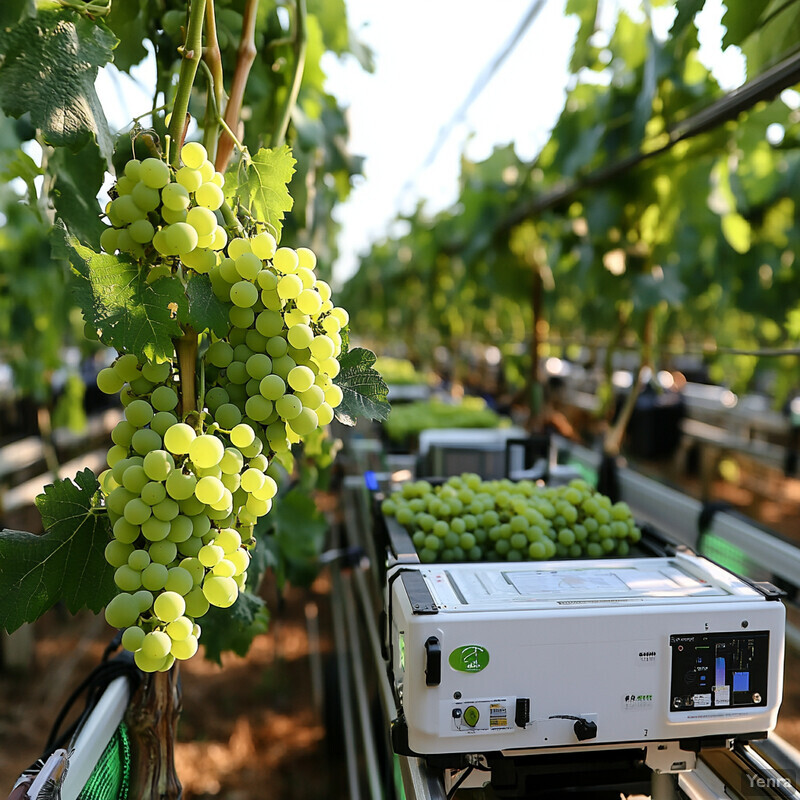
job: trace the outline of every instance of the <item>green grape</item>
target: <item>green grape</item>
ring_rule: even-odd
[[[176,592],[170,591],[164,591],[155,598],[153,609],[156,616],[163,622],[170,623],[176,620],[184,614],[185,608],[185,602],[183,597]]]
[[[316,282],[316,278],[313,270],[306,268],[300,267],[296,273],[301,279],[304,289],[304,291],[313,289]],[[320,311],[321,309],[322,301],[320,297]],[[318,296],[318,292],[313,293]]]
[[[156,189],[160,189],[168,184],[170,180],[170,171],[168,165],[159,159],[153,158],[147,158],[141,162],[139,172],[139,178],[146,186]]]
[[[231,403],[225,403],[217,408],[214,415],[214,419],[221,428],[228,431],[241,422],[242,415],[237,406]]]
[[[235,601],[238,596],[238,587],[232,578],[219,576],[209,575],[204,579],[202,590],[204,595],[210,604],[218,607],[225,608],[230,607]]]
[[[312,270],[316,267],[317,259],[313,251],[305,247],[301,247],[296,250],[299,267]]]
[[[145,219],[138,219],[129,226],[128,231],[131,238],[134,242],[141,244],[149,243],[152,239],[155,232],[155,228],[149,220]]]
[[[105,394],[112,395],[117,393],[122,389],[124,382],[117,374],[114,369],[110,367],[106,367],[98,372],[96,382],[99,390]]]
[[[174,211],[179,211],[188,209],[190,202],[189,193],[186,188],[179,183],[168,183],[161,191],[161,197],[164,208]]]
[[[263,232],[251,239],[251,243],[252,252],[259,258],[263,260],[268,260],[273,258],[277,249],[277,245],[274,237],[269,233]]]
[[[318,360],[325,360],[334,356],[334,343],[328,336],[318,335],[314,337],[309,346],[312,356]]]
[[[333,408],[339,407],[343,399],[343,394],[341,388],[335,384],[330,384],[324,391],[325,402]]]
[[[133,400],[126,408],[124,413],[125,417],[129,423],[138,429],[142,428],[151,421],[154,413],[152,406],[146,400]]]
[[[253,492],[254,496],[261,500],[271,500],[277,493],[277,484],[272,476],[264,474],[264,482],[260,488]]]
[[[278,277],[272,270],[264,268],[259,271],[256,277],[256,281],[262,290],[273,291],[277,288]]]
[[[245,384],[251,379],[247,372],[245,364],[240,361],[233,361],[226,370],[226,376],[233,385]],[[229,385],[228,389],[229,395],[232,390],[232,386]],[[234,401],[235,399],[232,395],[230,400]]]
[[[290,248],[286,247],[281,247],[276,250],[272,258],[275,269],[284,274],[290,274],[296,272],[299,266],[299,260],[297,252]]]
[[[257,316],[255,322],[255,326],[258,333],[269,339],[279,337],[283,330],[283,318],[281,314],[273,310],[268,309],[260,312]]]
[[[279,279],[277,287],[277,295],[283,300],[290,300],[296,298],[301,292],[303,288],[301,280],[297,275],[292,274],[288,274]]]
[[[233,349],[227,341],[223,340],[218,340],[210,345],[206,353],[206,357],[209,363],[220,368],[224,368],[228,366],[233,359]]]
[[[318,292],[311,288],[304,288],[297,297],[295,301],[297,307],[302,313],[314,316],[318,314],[322,305],[322,301]]]
[[[211,249],[215,251],[220,251],[224,249],[228,241],[226,232],[224,228],[218,225],[213,231],[212,238]]]
[[[179,254],[191,252],[197,245],[197,241],[198,237],[195,228],[187,222],[176,222],[162,229],[165,240],[171,254]]]
[[[234,260],[236,259],[245,253],[252,252],[250,240],[243,238],[238,238],[238,237],[231,240],[228,246],[228,253],[230,258]]]
[[[260,353],[255,353],[247,359],[245,366],[248,373],[255,380],[260,381],[265,377],[270,374],[272,367],[272,361],[266,354]]]
[[[134,182],[139,180],[140,173],[141,161],[134,158],[126,162],[123,172],[125,177]]]
[[[307,391],[314,383],[314,374],[311,369],[305,366],[295,366],[289,372],[287,378],[287,382],[291,388],[299,392]]]
[[[163,439],[164,434],[173,426],[177,423],[177,418],[174,413],[167,411],[160,411],[155,413],[149,427]]]
[[[172,642],[170,638],[165,632],[159,631],[152,631],[146,634],[142,642],[141,649],[144,656],[151,659],[162,659],[169,653]]]
[[[175,641],[182,641],[192,634],[193,630],[193,623],[188,617],[180,615],[166,625],[165,631],[173,641],[173,646]]]
[[[124,629],[121,639],[121,643],[123,648],[131,652],[134,652],[140,648],[145,636],[145,632],[141,627],[135,626],[131,626]]]
[[[258,290],[253,284],[245,280],[240,280],[231,287],[230,294],[230,299],[233,304],[241,308],[249,308],[253,306],[258,299]]]
[[[151,559],[148,550],[138,549],[136,550],[132,550],[127,561],[128,565],[133,569],[140,572],[146,568],[151,563]]]
[[[189,192],[195,192],[202,184],[202,177],[200,171],[187,166],[183,166],[176,171],[176,181]]]
[[[215,540],[215,545],[222,548],[224,555],[226,556],[234,552],[240,547],[242,542],[240,534],[234,528],[225,528],[220,531]]]
[[[138,498],[134,498],[126,502],[123,515],[126,521],[133,525],[142,525],[151,515],[151,507]]]
[[[110,566],[117,568],[127,563],[130,555],[133,551],[132,545],[121,542],[116,539],[112,539],[106,546],[104,553],[105,559]]]
[[[310,326],[306,324],[298,324],[289,328],[287,335],[287,339],[290,345],[295,348],[300,349],[308,348],[314,339],[314,333]]]
[[[112,429],[111,438],[113,443],[127,448],[131,443],[133,434],[137,429],[125,419],[123,419]]]
[[[196,230],[198,236],[205,236],[213,233],[217,226],[217,220],[214,212],[207,208],[200,206],[194,206],[187,213],[186,222]]]
[[[177,407],[179,400],[177,393],[172,387],[162,385],[157,387],[152,393],[150,400],[153,407],[159,411],[171,411]]]
[[[271,291],[265,290],[261,292],[260,299],[263,306],[270,311],[282,311],[286,301],[280,297],[276,289]]]
[[[229,314],[229,318],[233,326],[239,329],[246,330],[250,328],[254,322],[255,314],[251,307],[240,307],[235,305],[230,308]]]
[[[166,497],[152,507],[153,516],[162,521],[171,522],[174,518],[178,516],[180,512],[180,508],[177,503],[171,498]]]
[[[134,186],[131,193],[131,197],[139,209],[146,213],[156,210],[161,202],[161,197],[158,189],[152,188],[140,180]]]
[[[192,633],[183,639],[173,640],[171,646],[171,653],[177,660],[187,660],[194,656],[198,648],[198,640]]]
[[[193,525],[191,519],[184,515],[180,514],[169,522],[170,530],[167,538],[172,542],[178,543],[186,540],[193,535]]]
[[[241,453],[237,450],[233,448],[226,448],[220,462],[220,466],[224,474],[235,474],[241,471],[244,462]]]
[[[104,230],[100,236],[100,244],[102,249],[107,253],[114,254],[118,248],[118,230],[112,227],[109,227]]]
[[[236,271],[241,278],[251,282],[255,280],[262,268],[262,263],[260,259],[251,252],[241,254],[234,262]]]
[[[198,142],[187,142],[182,146],[180,155],[184,165],[189,168],[199,170],[208,159],[208,154],[204,146]]]
[[[144,217],[144,213],[136,204],[131,196],[127,195],[119,197],[112,201],[112,208],[117,217],[125,224],[129,224]]]
[[[254,395],[248,398],[245,405],[245,411],[250,418],[258,422],[264,422],[273,414],[274,406],[272,402],[260,395]]]
[[[166,662],[166,658],[152,658],[146,655],[141,647],[140,649],[134,653],[134,661],[137,667],[144,672],[149,673],[160,671]]]
[[[303,408],[302,402],[297,396],[290,394],[286,394],[276,399],[275,404],[275,408],[282,419],[289,421],[295,419],[301,412]]]
[[[158,591],[164,588],[168,575],[168,570],[166,566],[160,563],[152,562],[141,573],[141,582],[143,587],[148,590],[153,592]]]
[[[213,435],[203,434],[195,438],[190,444],[188,453],[190,458],[195,465],[200,468],[205,468],[215,466],[219,463],[224,451],[224,447],[221,441]]]
[[[200,550],[197,557],[201,564],[205,567],[210,568],[221,561],[224,557],[225,553],[223,548],[215,544],[206,544]]]
[[[105,611],[105,617],[107,622],[114,628],[126,628],[135,624],[139,616],[138,604],[132,594],[120,593],[115,596],[107,605]]]
[[[167,451],[176,455],[184,455],[189,453],[191,445],[198,436],[191,426],[185,423],[177,423],[169,428],[164,434],[163,444]]]
[[[135,542],[139,535],[140,531],[139,527],[131,524],[122,517],[117,519],[113,526],[113,534],[116,540],[125,543],[131,543]]]
[[[161,216],[163,220],[167,225],[179,223],[185,223],[187,218],[187,212],[185,209],[175,210],[163,207],[161,209]]]
[[[141,573],[132,569],[126,564],[116,568],[114,575],[114,582],[118,588],[125,592],[134,592],[142,586]]]
[[[340,330],[341,326],[338,320],[330,316],[326,316],[326,317],[322,319],[321,325],[322,325],[324,331],[329,334],[338,332]]]
[[[225,558],[224,558],[211,568],[211,574],[215,576],[229,577],[233,577],[236,571],[236,568],[232,562]]]
[[[301,412],[292,420],[289,423],[292,430],[301,437],[309,434],[319,426],[319,420],[315,411],[309,408],[302,408]]]
[[[201,274],[207,274],[213,269],[216,263],[216,255],[212,250],[199,246],[199,238],[198,241],[198,247],[192,251],[187,253],[180,253],[183,264]]]
[[[240,449],[245,448],[251,445],[256,437],[252,427],[244,423],[240,423],[232,429],[230,435],[231,443],[236,447]]]
[[[134,495],[139,495],[144,487],[150,479],[142,466],[133,464],[126,468],[122,478],[122,486]]]
[[[199,479],[196,485],[194,493],[198,500],[206,504],[214,506],[220,502],[224,496],[225,487],[219,479],[213,476],[206,476]]]
[[[213,211],[220,208],[224,200],[224,195],[221,188],[210,182],[201,185],[195,192],[195,200],[198,205],[209,209]]]

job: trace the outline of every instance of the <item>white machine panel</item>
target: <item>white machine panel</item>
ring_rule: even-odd
[[[396,691],[403,709],[410,750],[418,754],[465,753],[676,741],[706,737],[728,737],[765,732],[774,727],[782,695],[784,606],[725,570],[698,556],[679,554],[675,557],[495,564],[404,565],[391,571],[388,580],[389,650]]]

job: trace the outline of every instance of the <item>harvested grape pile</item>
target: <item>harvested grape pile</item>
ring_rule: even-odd
[[[586,481],[574,480],[567,485],[558,487],[542,487],[531,481],[483,480],[476,474],[466,473],[448,479],[444,484],[435,487],[426,480],[406,483],[382,503],[382,513],[393,517],[410,532],[421,561],[513,561],[573,557],[625,556],[642,535],[626,503],[613,504],[608,497],[597,492]]]

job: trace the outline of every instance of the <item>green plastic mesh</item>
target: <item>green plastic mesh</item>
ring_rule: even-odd
[[[129,792],[131,764],[131,752],[129,735],[126,725],[122,722],[106,747],[88,780],[79,795],[78,800],[127,800]]]

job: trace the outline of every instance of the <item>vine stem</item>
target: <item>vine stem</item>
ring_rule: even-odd
[[[258,0],[247,0],[243,13],[243,27],[237,57],[237,62],[233,77],[228,101],[223,119],[228,128],[232,131],[236,131],[238,127],[245,89],[251,68],[257,54],[255,43],[255,34],[258,5]],[[215,165],[217,171],[224,173],[232,156],[234,144],[233,139],[226,130],[222,134],[218,144]]]
[[[217,36],[215,6],[215,0],[206,0],[205,20],[206,42],[203,52],[202,63],[207,70],[209,77],[209,86],[207,95],[206,112],[203,134],[203,143],[206,149],[210,160],[215,161],[217,142],[219,131],[219,110],[222,106],[223,96],[223,73],[221,53]]]
[[[169,134],[174,146],[170,161],[176,168],[180,162],[180,151],[185,135],[189,102],[195,77],[203,52],[202,38],[205,15],[206,0],[191,0],[189,16],[179,75],[178,84],[169,127]]]
[[[298,97],[304,70],[307,46],[306,21],[306,0],[296,0],[295,34],[293,40],[293,47],[295,59],[294,68],[290,88],[283,107],[280,120],[274,131],[271,140],[271,147],[275,148],[283,144],[287,132],[293,109]]]

